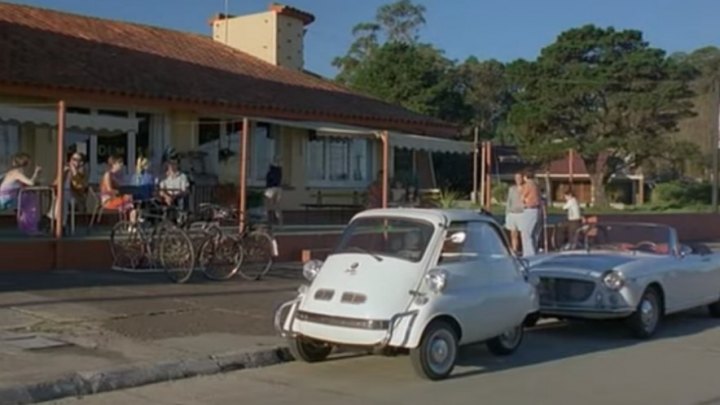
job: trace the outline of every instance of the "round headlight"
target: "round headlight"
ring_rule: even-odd
[[[602,279],[603,283],[607,288],[611,290],[616,291],[620,290],[624,285],[625,281],[622,275],[615,271],[611,270],[604,273]]]
[[[426,275],[425,280],[430,290],[436,293],[442,292],[446,288],[448,275],[446,271],[438,269],[436,270],[432,270]]]
[[[313,281],[314,279],[320,271],[323,263],[318,260],[310,260],[304,264],[303,269],[303,276],[309,281]]]

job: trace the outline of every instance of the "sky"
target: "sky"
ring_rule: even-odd
[[[415,0],[427,8],[427,25],[421,30],[421,39],[445,50],[447,57],[461,61],[472,55],[482,60],[494,58],[504,62],[519,58],[534,59],[542,48],[552,43],[559,33],[567,29],[590,23],[606,27],[640,29],[652,46],[663,48],[669,52],[686,51],[709,45],[720,46],[720,26],[717,22],[720,11],[720,0]],[[208,20],[213,14],[223,11],[225,0],[3,0],[11,2],[39,6],[77,13],[159,26],[210,35]],[[316,21],[308,27],[306,39],[306,68],[328,77],[334,77],[336,70],[330,65],[334,57],[343,55],[352,41],[351,29],[357,23],[372,20],[378,7],[393,0],[286,0],[281,2],[312,13],[316,16]],[[266,10],[271,0],[228,0],[230,14],[247,14]]]

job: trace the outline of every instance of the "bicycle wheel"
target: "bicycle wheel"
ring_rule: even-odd
[[[218,237],[212,237],[205,240],[200,248],[198,256],[198,266],[206,277],[211,280],[218,281],[224,281],[229,279],[235,275],[243,261],[244,253],[241,243],[236,238],[226,235],[221,235]]]
[[[265,276],[270,269],[273,261],[275,247],[273,238],[266,231],[253,231],[245,236],[242,241],[242,245],[244,252],[244,259],[242,264],[239,268],[239,274],[244,278],[251,281],[258,280]]]
[[[128,221],[120,221],[113,226],[110,237],[110,247],[113,260],[113,269],[122,270],[127,270],[136,269],[145,257],[146,251],[145,239],[141,229]]]
[[[174,283],[184,283],[189,280],[194,269],[195,261],[194,249],[191,240],[183,230],[175,226],[164,225],[158,232],[156,250],[157,248],[160,263],[166,274]]]

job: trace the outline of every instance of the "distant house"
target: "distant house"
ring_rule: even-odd
[[[535,172],[541,186],[545,185],[548,178],[551,188],[550,193],[553,202],[558,203],[562,201],[565,190],[571,187],[581,203],[592,204],[592,188],[589,175],[583,161],[578,155],[574,154],[571,166],[569,154],[562,158],[552,162],[546,167],[535,167]],[[608,191],[608,195],[611,203],[630,204],[643,204],[645,197],[645,176],[641,173],[624,173],[612,177]],[[493,179],[509,183],[513,181],[513,174],[529,166],[521,157],[516,147],[510,146],[493,146],[493,165],[492,172]]]

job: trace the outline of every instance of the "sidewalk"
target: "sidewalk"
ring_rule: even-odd
[[[293,296],[300,282],[298,269],[285,267],[273,270],[266,281],[248,282],[238,278],[222,283],[205,281],[199,273],[186,285],[170,284],[162,274],[140,274],[132,275],[106,272],[0,273],[0,404],[33,403],[67,396],[80,395],[197,375],[274,364],[288,359],[281,341],[274,333],[271,316],[276,305]]]

